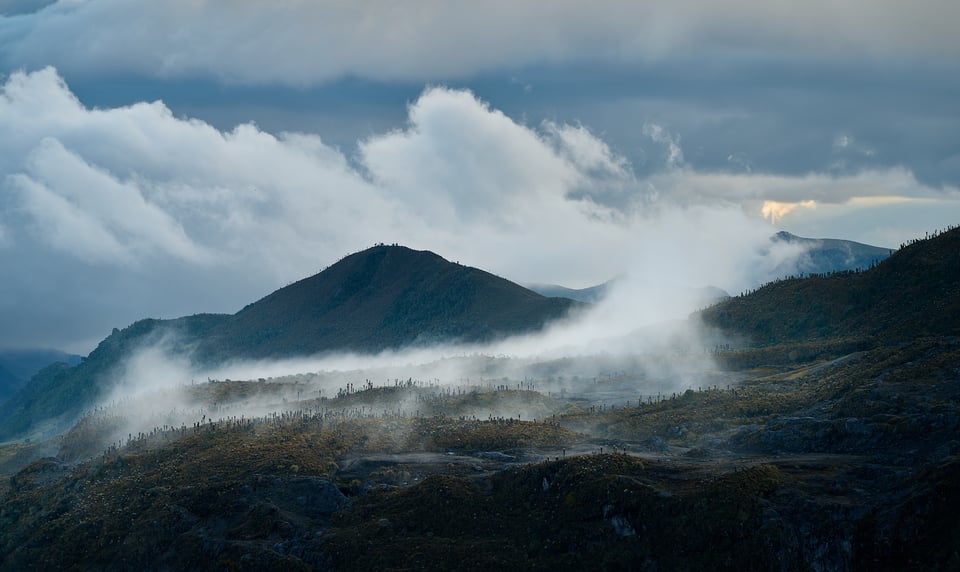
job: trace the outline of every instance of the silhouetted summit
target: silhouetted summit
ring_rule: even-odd
[[[486,341],[507,335],[538,330],[547,322],[565,315],[576,304],[569,300],[544,297],[514,283],[481,270],[450,262],[430,251],[418,251],[400,246],[377,246],[346,257],[322,272],[281,289],[250,305],[217,326],[200,342],[199,355],[206,360],[233,357],[276,357],[311,354],[333,350],[374,351],[445,341]]]

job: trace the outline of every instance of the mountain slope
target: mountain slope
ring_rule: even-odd
[[[0,365],[21,380],[28,380],[35,374],[45,367],[54,363],[59,362],[75,365],[80,362],[81,356],[66,353],[61,351],[44,349],[9,349],[0,351]]]
[[[432,253],[395,246],[378,246],[347,257],[323,272],[278,290],[232,316],[203,314],[171,320],[144,319],[111,334],[81,364],[71,368],[63,364],[42,370],[25,388],[0,407],[0,441],[29,433],[38,439],[66,429],[85,409],[95,404],[108,391],[112,375],[137,348],[157,342],[168,335],[182,351],[209,365],[232,359],[280,358],[340,350],[370,352],[442,341],[478,342],[539,329],[550,320],[560,318],[578,304],[564,298],[547,298],[484,271],[451,263]]]
[[[80,362],[80,356],[73,355],[54,350],[0,350],[0,403],[12,396],[33,376],[46,366],[59,362],[75,365]]]
[[[928,239],[915,242],[901,249],[872,269],[784,280],[771,283],[748,295],[733,298],[703,311],[701,316],[707,324],[751,337],[755,343],[766,344],[847,337],[870,337],[878,341],[894,342],[921,336],[960,336],[960,229],[953,229]]]
[[[20,388],[22,384],[20,379],[1,364],[0,365],[0,403],[6,400]]]
[[[866,269],[887,258],[892,252],[888,249],[846,240],[834,239],[817,239],[800,237],[784,231],[775,234],[772,238],[772,242],[782,242],[804,246],[805,251],[796,262],[796,270],[802,275],[830,273],[845,270]]]
[[[68,428],[82,411],[91,406],[110,388],[111,375],[136,348],[158,341],[164,334],[175,333],[182,339],[197,339],[227,316],[202,314],[173,320],[143,319],[122,330],[116,329],[76,366],[72,367],[63,362],[54,363],[38,372],[19,392],[0,406],[0,440],[9,439],[30,432],[34,438],[44,438]]]
[[[240,311],[213,330],[199,345],[198,354],[202,359],[215,361],[235,357],[281,357],[339,350],[371,352],[443,341],[481,342],[512,334],[537,330],[550,320],[562,317],[577,304],[565,299],[544,297],[513,283],[478,269],[449,262],[434,253],[397,246],[378,246],[349,256],[322,272],[279,290]]]

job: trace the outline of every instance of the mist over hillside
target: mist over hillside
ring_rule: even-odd
[[[37,375],[32,384],[0,408],[0,438],[10,438],[32,428],[45,436],[69,426],[79,414],[109,394],[124,375],[124,365],[140,351],[159,346],[171,356],[193,361],[199,371],[229,362],[304,357],[341,352],[371,355],[404,347],[426,347],[438,344],[478,344],[541,330],[548,322],[560,320],[581,307],[577,302],[561,298],[547,298],[481,270],[451,263],[432,253],[416,251],[403,247],[381,245],[346,257],[323,272],[285,287],[231,315],[201,314],[170,320],[144,319],[113,333],[76,367],[51,367]],[[191,373],[182,371],[183,379],[170,380],[171,384],[183,382]],[[127,386],[137,386],[138,380],[132,379]]]
[[[865,270],[875,265],[892,254],[892,250],[839,239],[815,239],[800,237],[782,230],[771,237],[769,247],[774,249],[781,245],[797,248],[796,252],[777,262],[770,272],[770,277],[781,278],[789,276],[807,276],[813,274],[827,274],[850,270]],[[583,302],[594,303],[600,302],[615,286],[618,278],[593,286],[576,289],[553,284],[527,284],[528,288],[545,296],[556,297],[563,297]],[[702,286],[691,294],[699,300],[698,306],[710,305],[729,297],[729,293],[715,286]]]
[[[953,229],[905,246],[872,268],[799,278],[782,279],[766,285],[748,295],[732,298],[702,312],[704,322],[731,332],[750,337],[754,343],[769,344],[831,338],[866,338],[886,342],[910,339],[919,336],[956,336],[960,332],[960,231]]]
[[[305,572],[309,571],[960,572],[960,48],[959,1],[679,2],[338,2],[0,0],[0,571],[88,571]],[[32,351],[49,347],[80,356]]]
[[[959,564],[949,541],[959,532],[953,513],[960,500],[957,434],[960,429],[960,311],[960,230],[952,229],[906,246],[870,269],[779,280],[679,320],[641,320],[670,314],[644,313],[664,293],[621,281],[600,304],[584,306],[543,297],[493,276],[400,247],[379,247],[350,256],[322,273],[276,292],[233,315],[198,315],[172,320],[143,320],[111,334],[80,365],[48,367],[5,410],[5,429],[30,439],[0,446],[0,470],[12,476],[0,490],[0,564],[15,567],[103,562],[215,570],[245,560],[311,569],[447,568],[463,558],[480,568],[585,569],[599,562],[624,569],[644,561],[665,569],[696,567],[766,569],[794,561],[787,569],[859,569],[883,560],[895,568]],[[312,330],[298,319],[319,300],[337,301],[314,310],[313,319],[349,336],[360,322],[386,333],[380,351],[285,352],[281,343],[259,353],[239,351],[256,343],[248,334],[269,325],[269,341]],[[486,304],[508,317],[443,344],[423,343],[406,324],[475,326]],[[437,283],[466,297],[453,305],[434,288]],[[557,320],[554,300],[573,313]],[[416,312],[418,300],[439,305]]]

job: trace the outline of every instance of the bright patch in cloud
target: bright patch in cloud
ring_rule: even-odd
[[[771,224],[775,224],[787,214],[798,208],[805,208],[812,209],[816,208],[816,202],[812,200],[803,201],[792,203],[787,203],[768,200],[764,202],[761,208],[761,215],[766,219],[770,220]]]

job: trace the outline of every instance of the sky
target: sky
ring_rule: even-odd
[[[842,238],[890,248],[960,220],[960,4],[953,0],[731,1],[528,2],[171,0],[151,3],[119,0],[0,0],[0,347],[51,347],[86,354],[113,329],[145,317],[169,318],[200,312],[232,312],[286,284],[318,272],[343,256],[381,242],[407,244],[518,281],[585,287],[625,274],[660,287],[715,286],[735,293],[774,277],[793,253],[771,249],[767,238],[779,229],[810,237]]]

